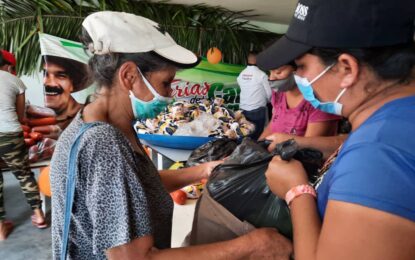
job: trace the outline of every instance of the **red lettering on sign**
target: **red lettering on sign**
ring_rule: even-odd
[[[185,98],[190,97],[201,96],[206,97],[210,88],[210,84],[207,82],[203,82],[202,84],[196,83],[186,82],[179,79],[174,79],[171,84],[172,92],[172,96],[180,98]]]
[[[202,88],[201,95],[206,96],[210,88],[210,84],[206,82],[203,83],[204,87]]]
[[[199,84],[195,84],[191,87],[190,94],[193,95],[199,95],[199,90],[200,86]]]

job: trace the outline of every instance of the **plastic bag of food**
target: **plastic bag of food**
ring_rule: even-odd
[[[213,140],[201,146],[192,152],[186,163],[186,167],[191,167],[203,163],[211,161],[223,159],[232,153],[237,146],[236,141],[226,138],[219,139]],[[206,179],[205,178],[203,183],[198,183],[188,186],[183,189],[187,194],[188,198],[192,199],[196,199],[200,197],[202,193]]]
[[[51,117],[56,117],[56,115],[55,111],[51,109],[46,107],[42,107],[30,104],[26,106],[26,113],[28,117],[38,118]]]
[[[318,175],[318,169],[322,166],[323,162],[323,154],[319,151],[315,149],[311,148],[304,148],[300,149],[298,145],[293,138],[284,142],[278,144],[272,153],[274,155],[280,155],[283,160],[289,160],[293,158],[301,162],[307,173],[309,181],[312,183],[317,179]]]
[[[32,163],[39,161],[46,160],[50,159],[52,157],[56,143],[56,140],[49,138],[43,138],[43,139],[34,145],[29,148],[29,162]]]
[[[293,158],[299,160],[305,168],[309,176],[310,181],[313,181],[317,174],[317,170],[322,161],[322,153],[313,149],[300,149],[295,140],[289,140],[277,145],[273,152],[269,153],[267,149],[267,143],[258,143],[246,137],[242,142],[225,161],[225,163],[215,168],[208,181],[207,185],[207,189],[211,197],[229,211],[241,221],[245,221],[257,227],[274,227],[278,229],[280,233],[292,239],[292,225],[289,210],[284,199],[279,198],[273,194],[266,183],[265,172],[273,156],[280,155],[282,159],[289,160]]]
[[[246,138],[242,142],[225,161],[225,163],[215,168],[207,184],[207,189],[196,204],[195,213],[191,232],[184,241],[184,245],[196,245],[228,240],[232,239],[247,233],[256,227],[275,227],[288,238],[292,238],[292,227],[290,213],[285,201],[275,196],[270,190],[266,182],[265,173],[269,163],[274,155],[279,155],[286,160],[294,158],[300,159],[305,167],[306,162],[313,164],[318,163],[322,156],[320,152],[312,149],[299,149],[298,145],[292,140],[278,144],[271,154],[267,149],[270,143],[268,140],[256,142]]]
[[[32,127],[32,131],[34,131],[42,134],[43,136],[44,137],[53,139],[57,140],[62,132],[62,129],[56,124],[52,125],[41,125]]]
[[[248,138],[245,138],[224,163],[215,168],[209,179],[206,187],[211,197],[229,211],[241,221],[245,221],[257,227],[273,227],[278,229],[280,233],[289,238],[292,238],[292,225],[289,210],[284,200],[279,198],[273,194],[266,183],[265,172],[273,155],[260,145]]]
[[[230,155],[234,151],[237,146],[236,141],[225,138],[217,139],[209,142],[201,146],[192,152],[187,161],[186,164],[187,167],[194,166],[202,163],[211,161],[220,160]]]
[[[219,119],[215,118],[213,115],[206,113],[201,113],[197,118],[190,122],[180,125],[174,133],[174,135],[185,136],[196,136],[207,137],[209,136],[219,128],[221,124]]]
[[[240,110],[234,112],[226,108],[223,104],[224,100],[220,98],[216,98],[212,101],[204,99],[196,103],[189,103],[185,101],[178,101],[169,105],[165,111],[160,113],[156,118],[152,119],[142,120],[135,123],[134,128],[138,134],[161,134],[168,135],[189,136],[210,137],[238,139],[250,135],[255,129],[255,125],[248,121]]]

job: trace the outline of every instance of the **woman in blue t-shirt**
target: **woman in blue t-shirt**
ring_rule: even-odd
[[[298,161],[283,162],[278,156],[273,159],[266,174],[269,186],[276,195],[285,198],[291,210],[294,232],[294,251],[296,259],[415,259],[415,152],[415,58],[414,29],[415,6],[410,0],[388,1],[384,0],[374,3],[368,0],[356,1],[341,0],[337,1],[314,1],[312,5],[305,1],[299,2],[286,36],[258,56],[258,64],[263,70],[295,60],[297,67],[296,82],[305,99],[322,111],[347,117],[352,125],[352,133],[341,148],[333,165],[318,181],[314,187],[310,186],[304,169]]]

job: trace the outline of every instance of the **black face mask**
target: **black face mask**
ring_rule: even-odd
[[[296,88],[296,86],[294,78],[294,74],[289,75],[286,79],[280,80],[270,80],[270,86],[271,88],[279,91],[284,92],[292,90]]]

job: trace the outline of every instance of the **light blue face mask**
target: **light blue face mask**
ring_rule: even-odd
[[[307,78],[301,77],[295,74],[294,77],[295,81],[305,100],[311,103],[313,107],[327,113],[341,115],[343,105],[340,103],[338,101],[346,91],[346,88],[344,88],[333,102],[322,102],[315,97],[312,85],[315,82],[322,76],[331,68],[335,65],[333,63],[324,70],[310,82],[309,82]]]
[[[151,84],[144,76],[141,72],[137,66],[138,71],[142,77],[143,81],[154,97],[151,101],[145,101],[138,99],[130,89],[130,98],[134,115],[135,118],[139,120],[144,120],[148,118],[154,118],[163,111],[164,111],[167,106],[173,101],[173,98],[168,97],[164,97],[157,93]]]

